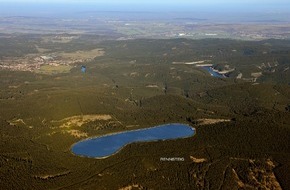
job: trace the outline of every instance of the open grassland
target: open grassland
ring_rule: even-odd
[[[84,51],[79,51],[68,53],[61,53],[58,55],[65,59],[94,59],[96,57],[103,56],[105,52],[101,49],[92,49],[94,50]]]
[[[60,65],[56,66],[48,65],[42,65],[44,66],[40,66],[40,69],[35,71],[36,73],[45,74],[51,74],[62,73],[66,73],[70,72],[70,70],[74,67],[67,65]]]

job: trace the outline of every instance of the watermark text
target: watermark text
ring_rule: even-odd
[[[172,162],[181,162],[185,161],[184,157],[162,157],[161,156],[160,161],[164,161],[163,162],[165,161]]]

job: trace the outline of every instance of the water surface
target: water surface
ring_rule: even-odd
[[[222,78],[226,78],[225,75],[219,73],[214,71],[212,67],[208,66],[204,66],[203,68],[209,72],[213,77]]]
[[[162,140],[166,140],[184,138],[193,136],[195,133],[195,129],[187,125],[183,124],[170,124],[166,125],[162,125],[155,127],[138,130],[128,131],[120,133],[111,134],[103,136],[87,139],[79,142],[73,145],[71,151],[75,154],[81,156],[98,158],[102,158],[110,156],[116,153],[124,147],[125,145],[136,142],[145,142]]]

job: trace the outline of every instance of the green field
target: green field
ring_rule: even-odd
[[[41,66],[39,70],[36,71],[36,73],[45,74],[56,74],[65,73],[69,73],[70,71],[73,67],[68,65],[62,65],[56,66],[48,65],[44,65],[42,66]]]

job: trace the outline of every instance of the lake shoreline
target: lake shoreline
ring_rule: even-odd
[[[141,143],[152,142],[163,141],[172,140],[183,139],[193,137],[196,133],[196,129],[193,127],[187,124],[173,123],[169,124],[160,125],[156,126],[147,128],[132,130],[119,132],[109,133],[104,135],[92,137],[87,138],[79,141],[75,143],[70,146],[70,152],[75,156],[77,156],[87,158],[101,159],[105,159],[114,155],[118,153],[125,147],[130,144],[135,143]],[[171,137],[167,139],[153,139],[141,140],[133,141],[122,146],[115,152],[107,156],[93,156],[81,154],[78,154],[72,150],[78,144],[89,141],[94,140],[100,138],[108,137],[113,136],[120,135],[128,133],[145,132],[148,130],[153,130],[159,128],[163,128],[172,126],[173,128],[175,125],[179,127],[188,127],[191,131],[190,135],[186,135],[183,137],[179,137],[173,138]]]

